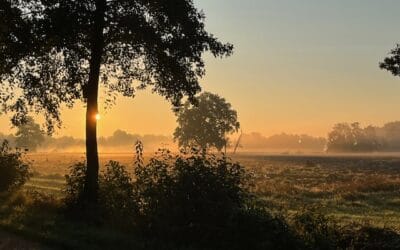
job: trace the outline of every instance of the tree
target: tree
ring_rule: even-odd
[[[387,151],[400,151],[400,122],[398,121],[396,122],[390,122],[385,124],[380,130],[381,134],[380,136],[382,137],[381,141],[383,141],[385,148],[383,148]]]
[[[389,54],[384,60],[384,61],[379,64],[380,68],[383,69],[384,69],[390,72],[395,76],[399,76],[400,78],[400,44],[397,44],[395,48],[391,50]]]
[[[336,124],[333,129],[328,135],[327,152],[370,152],[378,150],[380,146],[378,137],[376,133],[376,128],[371,126],[365,127],[367,128],[362,128],[358,122],[351,123],[353,124],[344,123]]]
[[[87,167],[85,188],[83,193],[85,201],[97,202],[99,164],[97,146],[97,123],[99,82],[106,89],[108,102],[112,102],[118,93],[133,97],[138,90],[150,85],[153,91],[163,96],[177,106],[185,95],[191,102],[201,89],[197,80],[205,74],[203,53],[209,51],[216,57],[229,56],[233,48],[232,44],[223,44],[205,30],[204,14],[196,9],[192,0],[170,0],[166,1],[152,0],[118,0],[0,0],[0,81],[8,84],[2,84],[2,90],[20,88],[22,94],[12,98],[8,95],[1,95],[3,108],[14,113],[12,120],[13,124],[23,123],[30,106],[35,112],[44,112],[49,133],[53,131],[55,126],[60,126],[60,105],[72,107],[77,100],[82,100],[86,105],[86,143]]]
[[[237,113],[225,99],[215,94],[204,92],[197,99],[196,105],[192,106],[190,102],[186,102],[183,108],[178,111],[177,116],[178,127],[176,129],[174,133],[174,139],[178,141],[179,145],[184,147],[199,146],[204,152],[213,147],[220,151],[228,144],[227,134],[237,131],[241,127],[237,119]]]
[[[351,126],[349,124],[345,123],[340,123],[335,125],[332,131],[328,134],[327,151],[330,152],[348,152],[352,151],[352,147],[353,147],[355,142],[353,137],[352,130]]]
[[[37,147],[41,145],[44,141],[45,140],[44,133],[41,129],[39,124],[35,123],[34,119],[31,117],[27,117],[27,121],[23,124],[21,124],[17,127],[17,131],[15,135],[15,142],[17,147],[19,148],[23,148],[28,149],[32,151],[36,151]]]

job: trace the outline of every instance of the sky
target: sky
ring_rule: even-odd
[[[239,119],[244,133],[257,132],[266,135],[270,135],[283,132],[290,133],[305,133],[316,136],[325,136],[335,123],[358,121],[365,125],[371,124],[380,125],[390,121],[400,120],[400,80],[379,69],[378,64],[396,44],[400,43],[399,16],[400,1],[395,0],[208,0],[194,0],[197,7],[205,12],[207,29],[225,42],[233,43],[235,47],[234,55],[226,59],[217,59],[205,54],[207,75],[200,81],[204,91],[216,93],[226,98],[238,112]],[[99,122],[99,136],[110,136],[117,128],[133,133],[171,135],[176,127],[175,118],[169,103],[159,96],[148,91],[141,91],[134,99],[118,98],[116,105],[107,111],[101,110],[102,118]],[[85,113],[83,106],[78,104],[71,110],[62,110],[63,128],[57,131],[56,136],[68,135],[83,138]],[[10,126],[8,116],[0,116],[0,132],[7,132]]]

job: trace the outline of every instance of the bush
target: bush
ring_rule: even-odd
[[[336,249],[336,247],[340,238],[339,229],[340,229],[337,223],[333,219],[326,216],[318,211],[320,209],[317,207],[312,207],[303,210],[294,215],[292,219],[292,225],[297,234],[299,238],[301,238],[305,246],[303,247],[310,249]]]
[[[135,220],[138,210],[135,195],[132,179],[124,166],[115,161],[110,161],[106,166],[106,170],[100,174],[100,190],[99,194],[100,204],[103,209],[106,216],[112,224],[124,228],[131,227]]]
[[[136,199],[134,193],[134,188],[131,177],[124,166],[115,161],[110,161],[106,166],[105,171],[101,172],[99,176],[99,197],[98,204],[83,204],[82,199],[83,189],[84,191],[86,169],[87,167],[85,162],[77,163],[70,167],[70,174],[66,176],[66,185],[64,191],[66,195],[65,200],[68,214],[80,220],[87,220],[91,222],[111,224],[120,227],[132,226],[133,218],[137,213]],[[96,205],[96,207],[91,206]]]
[[[231,219],[230,223],[226,228],[225,234],[230,237],[225,237],[226,244],[219,249],[301,249],[302,244],[287,223],[285,219],[280,216],[274,216],[257,206],[246,208],[240,211]]]
[[[71,208],[75,208],[80,205],[81,200],[83,193],[85,182],[86,169],[87,167],[85,162],[79,162],[69,167],[71,168],[70,169],[70,174],[69,174],[65,176],[66,182],[65,189],[63,190],[65,194],[65,202],[68,208],[73,209]]]
[[[151,159],[147,165],[140,165],[135,168],[137,199],[141,209],[141,222],[140,227],[154,240],[159,240],[165,244],[187,248],[224,249],[260,249],[271,248],[278,249],[293,248],[295,244],[295,238],[283,219],[272,216],[264,210],[254,205],[252,196],[248,192],[248,180],[246,172],[242,166],[224,157],[219,158],[212,155],[205,157],[194,152],[177,156],[171,155],[169,151],[161,150],[157,157]]]
[[[22,153],[17,151],[13,151],[10,147],[8,141],[3,141],[0,147],[0,192],[9,191],[22,186],[29,178],[29,165],[23,162],[22,157]]]
[[[152,230],[173,231],[185,228],[182,232],[188,233],[189,232],[199,230],[203,232],[211,232],[219,228],[226,223],[227,218],[236,210],[241,208],[244,204],[245,192],[243,182],[244,170],[237,164],[233,164],[223,159],[209,158],[205,158],[198,156],[171,156],[168,151],[161,151],[159,156],[150,160],[150,163],[145,166],[139,166],[135,169],[136,179],[135,183],[138,193],[138,197],[145,216],[149,221],[145,223],[150,226]]]
[[[338,244],[338,248],[349,249],[380,249],[385,250],[400,249],[400,234],[392,229],[388,228],[379,228],[373,227],[369,225],[355,225],[351,224],[342,228],[341,231],[342,236],[340,241]]]

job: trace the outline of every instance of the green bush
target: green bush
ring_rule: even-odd
[[[100,176],[99,205],[96,213],[89,211],[97,216],[102,224],[136,232],[144,238],[144,242],[150,242],[144,248],[167,249],[263,249],[267,248],[282,249],[294,248],[297,244],[295,237],[283,218],[273,216],[257,205],[254,198],[248,191],[248,177],[243,167],[223,157],[218,157],[211,155],[206,157],[195,152],[189,154],[173,155],[168,150],[160,150],[156,156],[150,159],[149,163],[144,166],[140,151],[132,177],[127,171],[125,167],[114,161],[109,162]],[[86,165],[81,163],[72,167],[71,174],[67,176],[67,203],[76,206],[79,202],[80,194],[83,190]],[[81,219],[88,214],[79,205],[77,210],[72,211]]]
[[[236,163],[232,163],[228,158],[209,155],[205,157],[195,152],[178,156],[174,156],[167,151],[161,150],[157,157],[151,159],[147,165],[139,165],[135,169],[137,197],[142,212],[140,228],[151,238],[172,245],[187,248],[224,249],[262,249],[269,248],[280,249],[293,248],[295,244],[295,238],[283,219],[272,216],[264,210],[252,204],[253,199],[248,190],[248,177],[243,167]]]
[[[3,141],[0,147],[0,192],[10,191],[14,189],[22,186],[29,178],[29,165],[25,163],[22,159],[22,153],[18,151],[13,151],[10,147],[8,141]]]
[[[70,173],[69,174],[65,176],[66,180],[66,184],[64,189],[63,191],[65,194],[65,202],[68,208],[73,209],[77,208],[80,204],[83,193],[85,183],[86,167],[87,169],[86,162],[79,162],[69,167],[70,171]]]
[[[134,218],[137,214],[137,205],[133,182],[130,175],[126,170],[126,167],[115,161],[111,161],[105,165],[106,169],[99,174],[99,196],[97,204],[84,204],[82,198],[85,182],[85,175],[87,166],[85,162],[80,162],[75,164],[70,167],[70,174],[66,175],[66,185],[64,189],[66,206],[68,215],[74,217],[75,219],[104,224],[113,225],[123,228],[132,226],[135,220]]]
[[[302,240],[305,246],[304,247],[308,249],[336,249],[336,247],[340,238],[339,229],[340,229],[338,225],[334,220],[319,212],[320,209],[317,207],[310,207],[312,208],[307,208],[295,214],[292,219],[292,224],[293,228]]]
[[[121,227],[126,228],[132,227],[135,221],[138,209],[134,190],[134,186],[130,174],[126,171],[126,167],[115,161],[110,161],[106,166],[105,171],[100,174],[100,190],[99,194],[100,204],[106,217],[111,224]]]

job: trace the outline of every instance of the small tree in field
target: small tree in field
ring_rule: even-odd
[[[176,129],[174,133],[174,139],[178,141],[180,147],[198,146],[205,152],[210,148],[215,148],[220,151],[227,146],[228,141],[227,134],[237,132],[240,127],[240,124],[237,120],[237,113],[225,99],[215,94],[205,92],[198,97],[196,105],[192,106],[190,102],[186,102],[181,110],[178,111],[177,116],[178,127]]]
[[[41,145],[44,141],[45,139],[43,131],[41,129],[39,124],[35,123],[34,119],[31,117],[27,117],[27,121],[25,123],[21,124],[17,127],[17,131],[15,135],[16,139],[15,140],[16,146],[19,148],[23,148],[28,149],[32,151],[36,151],[37,147]]]
[[[86,148],[87,162],[86,177],[83,194],[87,202],[97,202],[99,164],[97,146],[97,124],[99,83],[103,86],[112,102],[117,92],[133,98],[136,90],[151,86],[153,91],[165,97],[175,105],[179,105],[182,98],[187,95],[191,101],[200,90],[198,79],[205,74],[203,56],[204,52],[209,51],[215,56],[229,56],[234,48],[229,44],[223,44],[205,30],[204,14],[196,9],[192,0],[173,0],[163,1],[140,0],[0,0],[0,104],[5,110],[14,112],[13,123],[18,124],[22,122],[32,106],[33,111],[45,113],[48,129],[51,133],[56,125],[60,125],[60,106],[64,104],[71,108],[77,100],[82,100],[86,105]],[[20,95],[11,95],[17,88],[21,91]]]

